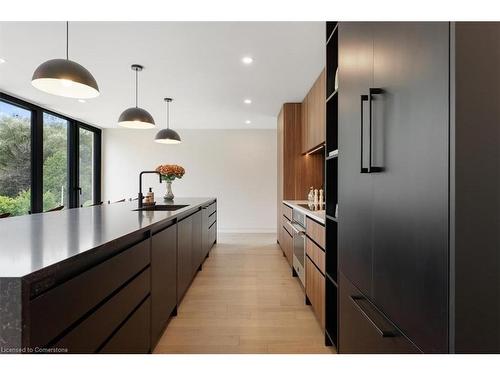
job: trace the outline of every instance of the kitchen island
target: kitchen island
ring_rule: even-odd
[[[3,219],[0,225],[0,352],[8,352],[143,353],[152,351],[165,328],[171,314],[175,314],[177,306],[216,240],[216,198],[186,198],[174,200],[171,204],[181,208],[168,211],[135,211],[138,203],[128,202]]]

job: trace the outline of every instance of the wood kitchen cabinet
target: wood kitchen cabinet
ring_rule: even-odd
[[[325,68],[323,70],[302,102],[302,126],[303,130],[302,145],[302,152],[305,153],[312,150],[325,143],[325,111],[326,89],[326,80]]]
[[[304,169],[304,164],[301,152],[301,103],[285,103],[278,115],[277,132],[277,228],[283,227],[282,221],[284,213],[283,208],[288,206],[283,205],[282,201],[290,199],[301,199],[306,196],[306,185],[301,177],[302,177]],[[285,238],[282,229],[278,230],[278,242],[283,249]]]
[[[306,276],[305,287],[307,300],[311,303],[315,314],[322,328],[325,328],[325,239],[325,226],[308,217],[306,218],[305,261],[305,266]]]
[[[277,189],[278,227],[280,227],[283,214],[282,207],[282,200],[295,199],[300,199],[297,197],[305,197],[307,186],[301,178],[304,167],[301,151],[301,103],[285,103],[282,108],[278,116],[277,135],[278,162],[277,179]]]
[[[500,326],[499,305],[494,303],[499,295],[498,236],[499,210],[493,202],[498,202],[498,184],[490,181],[499,181],[500,146],[498,98],[500,94],[496,77],[500,77],[500,23],[398,22],[341,22],[339,26],[339,74],[338,117],[339,121],[338,198],[340,214],[338,232],[340,306],[339,353],[447,353],[500,353],[500,332],[490,328]]]
[[[324,156],[320,153],[312,155],[302,155],[302,148],[303,129],[302,120],[302,103],[285,103],[282,108],[278,116],[277,135],[277,228],[282,228],[283,206],[283,200],[305,200],[312,185],[318,189],[323,186],[324,166]],[[278,241],[281,245],[283,232],[278,230]]]
[[[325,326],[325,276],[320,271],[312,260],[308,256],[305,259],[305,270],[306,280],[305,284],[307,298],[311,304],[315,314],[322,328],[326,327]]]
[[[174,222],[168,227],[152,235],[151,242],[152,271],[151,286],[151,297],[152,301],[151,308],[151,348],[154,348],[165,328],[169,318],[176,309],[177,303],[177,227]]]
[[[288,262],[292,267],[293,253],[292,231],[289,227],[290,220],[284,216],[282,217],[281,230],[282,234],[281,235],[281,240],[280,244],[283,252]]]

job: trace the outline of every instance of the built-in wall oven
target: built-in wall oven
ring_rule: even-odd
[[[293,238],[293,258],[292,265],[295,273],[298,277],[302,285],[305,286],[305,215],[297,210],[293,209],[292,216],[293,220],[289,225]]]

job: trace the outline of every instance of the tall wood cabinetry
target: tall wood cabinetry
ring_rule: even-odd
[[[339,277],[339,353],[392,353],[499,352],[499,331],[491,328],[500,326],[499,304],[488,304],[487,299],[498,300],[499,263],[493,260],[500,243],[497,233],[499,214],[493,203],[499,201],[500,162],[499,99],[500,53],[497,48],[500,38],[500,24],[450,23],[369,23],[345,22],[338,26],[339,79],[338,102],[338,127]],[[327,163],[327,187],[330,182]]]
[[[304,164],[301,153],[301,141],[302,137],[301,122],[301,103],[285,103],[282,108],[278,116],[277,133],[277,226],[278,242],[282,248],[285,254],[291,254],[291,235],[286,229],[284,224],[285,214],[282,201],[287,200],[300,199],[297,197],[302,197],[306,188],[302,179],[304,168]],[[291,255],[287,259],[291,264]],[[291,214],[288,218],[291,220]]]
[[[317,148],[325,143],[325,97],[326,91],[325,87],[326,81],[326,77],[325,68],[323,70],[314,83],[302,103],[302,125],[303,129],[302,144],[302,153],[307,153]]]
[[[278,233],[277,239],[285,254],[291,254],[291,236],[285,225],[287,216],[284,210],[283,200],[305,200],[310,187],[322,188],[324,179],[324,157],[322,151],[311,154],[303,154],[303,141],[307,129],[304,125],[303,111],[305,110],[303,103],[284,103],[278,116],[277,131],[277,222]],[[286,258],[291,262],[291,256]],[[315,111],[322,111],[317,107]],[[287,219],[291,219],[291,213]]]

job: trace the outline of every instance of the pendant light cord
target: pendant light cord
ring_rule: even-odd
[[[138,106],[138,71],[137,69],[135,70],[136,76],[136,88],[135,93],[136,109]]]
[[[69,21],[66,21],[66,59],[69,60]]]
[[[167,115],[167,129],[169,129],[169,101],[167,101],[167,107],[166,111]]]

